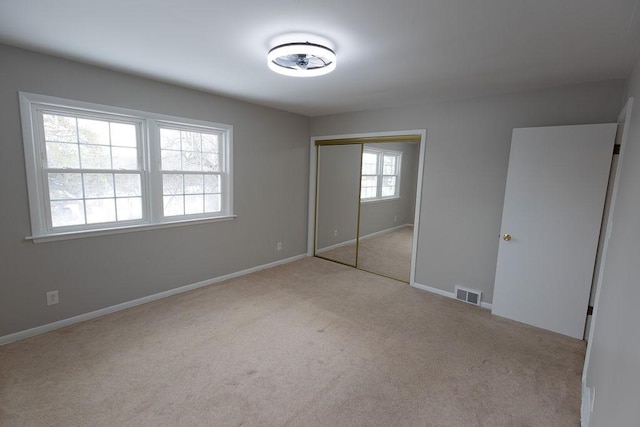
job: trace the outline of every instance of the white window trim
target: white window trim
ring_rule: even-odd
[[[228,221],[237,218],[237,214],[201,219],[194,219],[173,221],[154,224],[132,225],[104,228],[89,230],[59,233],[52,233],[41,236],[28,236],[24,239],[38,243],[85,238],[107,235],[144,231],[159,229],[169,228],[199,224]]]
[[[233,212],[233,126],[224,124],[147,112],[24,92],[19,92],[27,181],[32,236],[25,237],[37,243],[48,241],[72,239],[161,228],[230,220],[237,217]],[[120,116],[129,121],[136,121],[140,123],[141,163],[143,194],[143,219],[119,223],[93,224],[92,228],[80,227],[76,229],[69,227],[62,231],[50,229],[47,224],[48,206],[43,181],[43,165],[41,141],[39,131],[37,110],[48,107],[85,114]],[[213,128],[222,132],[224,140],[223,146],[226,151],[223,166],[225,178],[223,182],[223,212],[219,215],[200,214],[171,217],[161,217],[162,210],[161,187],[151,181],[161,177],[158,124],[174,124],[185,127],[209,129]],[[151,149],[150,144],[158,145]]]
[[[399,199],[400,199],[401,181],[402,153],[403,152],[399,151],[377,148],[371,148],[367,147],[362,151],[365,152],[375,153],[379,156],[381,154],[393,155],[397,157],[397,172],[395,176],[397,177],[396,190],[396,194],[392,196],[387,196],[383,197],[381,192],[383,173],[382,175],[383,162],[379,160],[377,165],[378,169],[376,176],[378,177],[377,183],[376,197],[366,198],[365,199],[361,198],[360,200],[362,204],[377,203]]]

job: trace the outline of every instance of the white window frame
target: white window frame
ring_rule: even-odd
[[[162,179],[163,173],[174,173],[186,175],[193,174],[215,174],[221,176],[221,189],[222,195],[221,199],[222,213],[224,214],[227,210],[227,205],[232,202],[231,196],[225,198],[225,193],[229,194],[226,190],[229,186],[229,178],[225,172],[231,168],[231,164],[228,160],[227,151],[230,151],[230,144],[227,146],[228,135],[224,130],[219,128],[198,126],[191,123],[180,122],[164,120],[156,120],[153,124],[155,137],[153,139],[154,150],[151,151],[159,156],[156,163],[158,167],[155,186],[153,188],[157,190],[153,199],[156,203],[152,212],[157,213],[163,213],[163,194]],[[214,133],[218,135],[220,139],[220,149],[222,152],[221,172],[191,171],[162,171],[160,158],[161,150],[160,128],[186,131]],[[201,213],[203,214],[186,214],[178,216],[169,216],[165,217],[161,215],[156,218],[156,222],[175,222],[177,218],[207,219],[213,216],[220,216],[220,214]]]
[[[361,197],[361,202],[366,203],[377,202],[396,199],[400,198],[401,173],[402,159],[402,152],[398,151],[376,148],[370,148],[368,147],[363,149],[363,154],[366,153],[375,154],[377,157],[377,173],[376,171],[377,183],[376,194],[374,197],[364,198]],[[382,196],[383,178],[386,176],[396,176],[395,194],[391,196]],[[384,155],[396,157],[396,175],[384,175],[383,170],[383,157]],[[367,174],[366,176],[375,176],[373,175]],[[363,175],[361,170],[361,180]]]
[[[237,217],[233,212],[233,126],[229,125],[103,105],[23,92],[19,93],[32,235],[25,238],[37,242],[51,241],[169,227],[205,222],[230,220]],[[138,220],[69,226],[54,228],[51,224],[50,204],[45,166],[45,145],[41,122],[42,112],[88,116],[99,119],[133,123],[137,125],[142,198],[142,218]],[[162,182],[159,127],[163,125],[220,134],[220,146],[223,151],[221,166],[222,181],[221,186],[222,196],[222,208],[220,213],[187,215],[163,217]],[[113,170],[103,170],[105,174]]]

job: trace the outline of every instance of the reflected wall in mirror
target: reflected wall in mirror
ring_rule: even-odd
[[[419,143],[364,143],[362,157],[362,170],[360,200],[359,240],[357,258],[357,268],[406,282],[410,282],[413,230],[419,157]]]
[[[357,244],[359,210],[360,164],[362,149],[361,143],[350,145],[328,145],[318,146],[317,159],[316,225],[315,252],[316,256],[356,267],[357,262]]]

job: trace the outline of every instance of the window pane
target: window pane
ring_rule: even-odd
[[[396,195],[396,183],[397,178],[394,176],[384,176],[382,179],[381,197],[390,197]]]
[[[111,222],[116,220],[115,207],[115,199],[111,198],[107,199],[101,199],[85,200],[86,212],[88,224],[95,223]]]
[[[84,175],[84,184],[85,198],[99,198],[112,197],[114,196],[113,179],[113,174],[94,174],[88,173]]]
[[[162,170],[169,171],[201,171],[216,172],[221,170],[222,159],[218,153],[220,150],[220,144],[219,135],[187,130],[177,130],[167,129],[160,127]]]
[[[203,169],[201,170],[207,171],[218,172],[220,171],[220,167],[219,154],[213,153],[203,153]]]
[[[218,175],[205,175],[204,180],[204,192],[207,193],[220,193],[220,176]]]
[[[161,160],[162,170],[182,170],[181,163],[181,155],[180,151],[175,151],[161,150]]]
[[[79,168],[79,153],[77,144],[56,143],[46,142],[47,164],[48,168]]]
[[[377,176],[362,176],[362,187],[377,187]]]
[[[68,117],[59,115],[43,114],[44,132],[45,141],[52,141],[76,143],[78,142],[76,123],[76,119],[72,117]]]
[[[138,169],[138,152],[136,148],[127,148],[113,147],[112,150],[113,165],[113,169],[117,169],[134,170]]]
[[[184,190],[185,194],[201,194],[204,192],[203,183],[203,175],[184,175]]]
[[[376,188],[368,188],[362,187],[361,190],[361,197],[362,199],[375,198],[376,196]]]
[[[160,128],[161,149],[177,150],[181,150],[180,135],[180,131],[176,130]]]
[[[110,140],[109,133],[109,122],[104,121],[85,119],[78,119],[78,123],[79,139],[80,143],[94,144],[109,145]]]
[[[183,183],[183,175],[179,174],[163,174],[163,194],[165,195],[180,194],[184,194]]]
[[[50,200],[71,199],[81,199],[83,194],[81,174],[75,173],[53,173],[48,175],[49,194]]]
[[[394,155],[384,155],[383,157],[384,161],[383,166],[383,174],[386,175],[395,175],[396,173],[396,156]]]
[[[50,205],[51,207],[51,212],[52,226],[56,227],[85,224],[84,215],[84,205],[82,200],[67,200],[65,201],[52,201]]]
[[[142,196],[141,189],[140,175],[134,174],[115,174],[115,189],[116,197],[137,196]]]
[[[111,137],[111,145],[116,146],[137,147],[136,126],[132,124],[110,123]]]
[[[378,155],[374,153],[365,152],[363,153],[362,174],[367,175],[377,174],[377,163]]]
[[[142,219],[142,199],[139,197],[133,197],[131,198],[120,198],[116,199],[117,213],[117,221],[129,220]]]
[[[202,150],[201,138],[201,134],[199,133],[184,131],[181,132],[182,141],[182,145],[181,150],[186,151],[201,152]]]
[[[204,211],[203,195],[202,194],[198,195],[185,195],[185,214],[194,214],[203,213]]]
[[[219,144],[218,135],[210,134],[202,134],[202,151],[204,152],[219,153]]]
[[[382,194],[382,197],[390,197],[395,195],[395,187],[389,187],[383,186],[381,190]]]
[[[184,196],[180,195],[174,195],[170,196],[163,196],[163,208],[164,216],[169,216],[184,215]]]
[[[81,167],[87,169],[111,169],[111,158],[110,149],[108,146],[88,145],[80,145],[81,163]]]
[[[220,212],[221,210],[221,197],[220,193],[215,195],[206,195],[204,196],[205,204],[205,212],[209,213]]]
[[[383,177],[382,190],[381,188],[382,196],[383,197],[388,197],[396,195],[396,178],[397,177],[394,176],[390,177]]]
[[[362,176],[361,181],[361,197],[363,199],[376,197],[377,189],[377,176]]]
[[[201,153],[197,152],[188,152],[182,151],[182,162],[183,170],[188,171],[202,171],[201,162]]]

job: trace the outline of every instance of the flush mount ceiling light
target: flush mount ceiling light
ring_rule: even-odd
[[[277,73],[289,76],[300,77],[312,77],[327,74],[334,70],[336,66],[336,56],[333,50],[321,45],[308,42],[301,42],[297,43],[288,43],[277,46],[270,50],[268,56],[268,65],[270,69]]]

